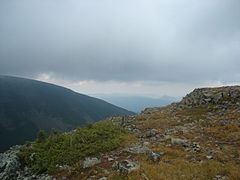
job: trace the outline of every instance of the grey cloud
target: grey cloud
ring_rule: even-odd
[[[235,0],[205,0],[199,1],[185,0],[181,1],[175,0],[135,0],[131,1],[127,0],[115,1],[105,0],[101,1],[97,0],[84,1],[80,0],[71,0],[67,1],[61,0],[33,0],[2,0],[0,4],[0,74],[8,74],[34,76],[44,72],[51,72],[58,76],[68,77],[69,79],[107,81],[105,80],[126,81],[132,81],[139,80],[189,82],[218,80],[228,82],[237,81],[239,76],[240,38],[240,0]]]

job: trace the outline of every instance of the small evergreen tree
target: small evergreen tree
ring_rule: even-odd
[[[47,137],[47,136],[44,130],[39,130],[37,134],[37,143],[40,143],[45,141]]]
[[[57,129],[53,128],[51,130],[51,135],[54,136],[59,134],[59,131]]]

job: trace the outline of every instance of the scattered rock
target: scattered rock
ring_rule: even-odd
[[[132,124],[130,125],[128,125],[124,127],[129,133],[139,133],[140,131],[137,127],[136,125]]]
[[[148,147],[141,145],[134,145],[136,146],[129,147],[124,150],[127,152],[129,152],[135,154],[146,154],[151,151]]]
[[[150,143],[146,141],[144,143],[143,141],[143,146],[148,146]]]
[[[97,180],[107,180],[107,177],[103,177],[101,178]]]
[[[14,146],[9,150],[3,153],[0,153],[0,179],[3,180],[16,180],[14,179],[21,180],[52,180],[52,177],[48,175],[43,174],[39,175],[33,174],[28,167],[25,166],[25,167],[21,164],[17,155],[21,146]]]
[[[240,86],[225,86],[227,87],[213,88],[200,88],[196,89],[192,92],[183,98],[181,102],[176,105],[179,106],[186,106],[193,107],[205,104],[224,104],[226,105],[237,104],[238,101],[239,103],[240,97]]]
[[[186,151],[195,152],[201,152],[201,147],[199,143],[193,142],[195,143],[185,143],[184,146]]]
[[[139,137],[144,138],[154,137],[157,133],[158,131],[155,129],[151,129],[153,130],[150,130],[146,132],[142,135]]]
[[[175,138],[171,138],[171,143],[174,144],[184,144],[188,142],[186,139]]]
[[[155,107],[156,108],[146,108],[140,113],[143,114],[150,114],[160,112],[159,108]]]
[[[109,171],[105,169],[104,171],[103,169],[103,173],[107,175],[111,174],[110,173]]]
[[[206,157],[208,160],[213,159],[213,156],[209,155],[210,156],[206,156]]]
[[[146,180],[150,180],[149,179],[146,175],[147,174],[141,173],[141,175],[142,179]]]
[[[216,175],[213,180],[223,180],[229,178],[227,176],[223,175]]]
[[[193,142],[195,143],[192,144],[193,152],[200,152],[201,150],[201,146],[197,143]]]
[[[139,169],[140,167],[141,166],[137,163],[130,160],[124,160],[120,162],[117,162],[116,166],[116,170],[122,174],[126,175],[130,173],[135,170]]]
[[[83,163],[83,168],[86,168],[91,167],[95,165],[100,163],[102,161],[99,159],[94,157],[94,158],[87,157],[87,159],[86,157]]]
[[[4,153],[1,153],[0,156],[0,179],[3,180],[12,179],[16,178],[17,175],[16,172],[17,171],[20,169],[21,165],[17,156],[17,153],[20,152],[16,149],[14,150],[9,150]]]
[[[161,152],[149,152],[148,155],[149,159],[154,162],[158,162],[163,154],[165,153],[163,152],[159,151]]]
[[[109,121],[115,124],[116,125],[123,127],[127,126],[125,125],[132,122],[135,121],[135,116],[129,116],[125,115],[121,116],[122,115],[115,115],[117,116],[112,116],[107,119],[107,121]]]
[[[71,167],[68,165],[60,165],[58,166],[60,170],[69,169]]]
[[[109,156],[108,161],[113,161],[114,159],[110,157]]]

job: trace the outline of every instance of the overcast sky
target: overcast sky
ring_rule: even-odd
[[[240,0],[103,0],[0,0],[0,74],[32,78],[66,86],[79,92],[87,94],[101,93],[142,94],[153,96],[169,95],[174,96],[182,96],[196,87],[229,85],[230,84],[240,84]]]

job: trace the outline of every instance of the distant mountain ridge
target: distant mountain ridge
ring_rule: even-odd
[[[48,131],[52,128],[56,128],[62,130],[69,130],[73,128],[87,123],[96,122],[104,119],[111,115],[120,114],[130,115],[134,113],[106,102],[102,100],[81,94],[75,92],[69,89],[59,86],[34,80],[22,78],[6,76],[0,76],[0,143],[0,151],[5,150],[11,146],[17,144],[21,144],[27,140],[31,140],[35,137],[36,133],[40,128]]]
[[[110,103],[115,105],[129,110],[134,112],[139,113],[144,109],[147,107],[157,107],[164,106],[168,105],[172,103],[180,100],[180,98],[167,96],[164,96],[157,98],[148,97],[143,95],[128,95],[108,94],[96,94],[91,96],[102,98],[101,99],[105,100]]]

